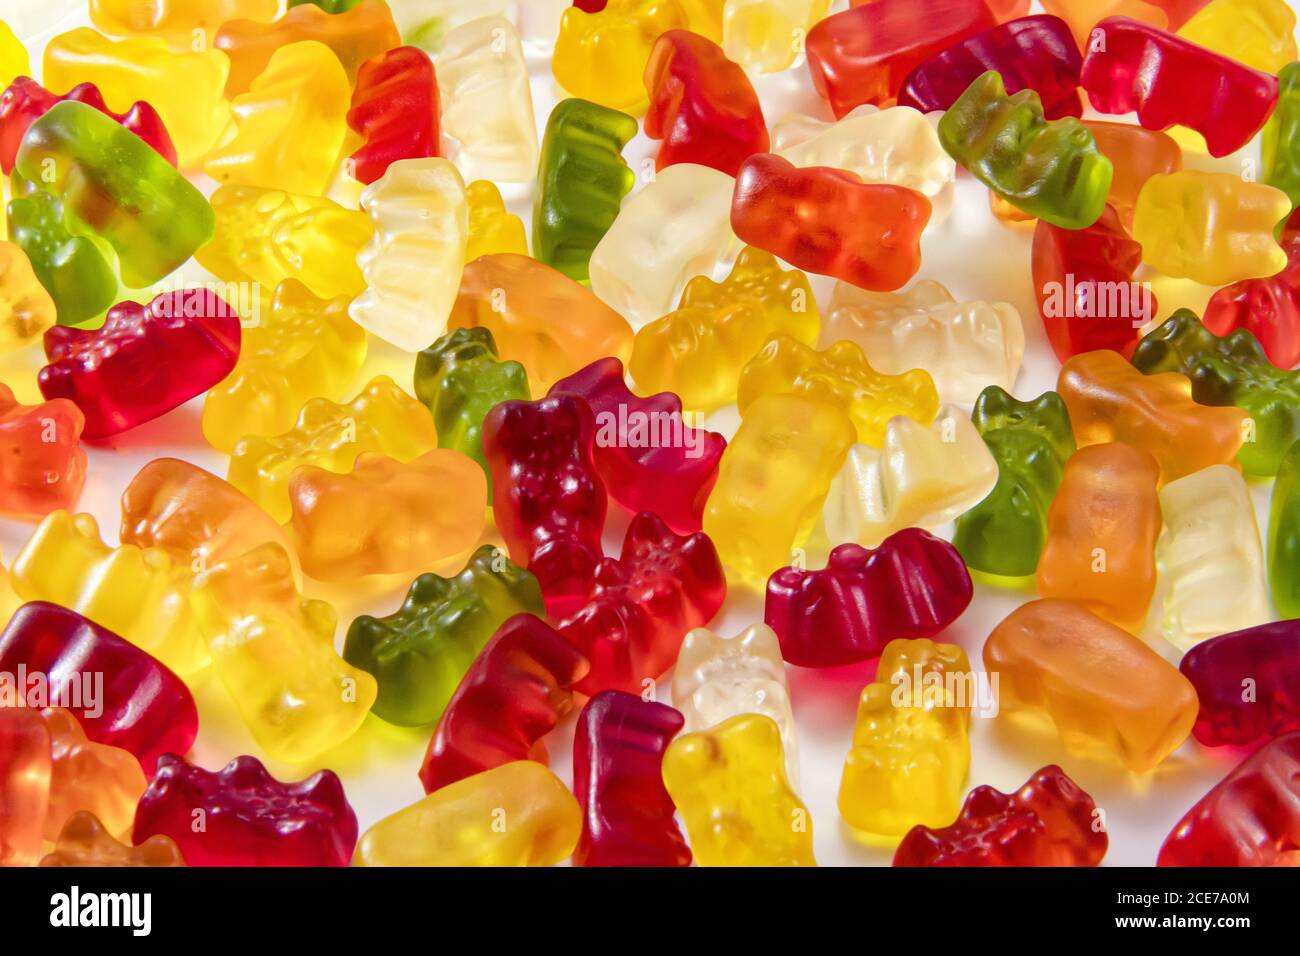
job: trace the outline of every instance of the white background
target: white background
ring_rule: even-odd
[[[1234,759],[1189,742],[1149,775],[1134,775],[1115,765],[1066,754],[1056,739],[1003,718],[973,720],[970,785],[987,784],[1011,791],[1044,764],[1057,762],[1093,796],[1105,813],[1111,841],[1105,864],[1151,865],[1163,838],[1180,816],[1231,767]],[[1059,364],[1045,341],[1029,275],[1031,226],[1008,227],[991,216],[985,189],[962,171],[952,215],[925,230],[920,278],[941,280],[957,298],[1009,301],[1021,312],[1027,340],[1025,361],[1013,394],[1024,400],[1054,387]],[[813,815],[816,858],[824,865],[889,864],[893,849],[857,843],[841,822],[836,805],[841,768],[850,741],[858,695],[875,667],[870,664],[835,670],[788,668],[801,752],[800,794]],[[363,829],[424,795],[415,775],[431,730],[394,728],[371,715],[356,737],[307,765],[266,762],[279,779],[298,779],[324,766],[339,772]],[[224,477],[228,460],[205,444],[199,428],[201,398],[178,410],[102,445],[89,446],[89,476],[77,509],[95,515],[107,540],[116,543],[120,493],[142,465],[163,455],[185,458]],[[213,770],[241,752],[263,756],[239,720],[219,681],[210,672],[190,679],[201,713],[200,735],[190,759]],[[0,0],[0,14],[28,44],[36,73],[48,37],[87,22],[86,0]],[[350,621],[360,613],[387,614],[399,605],[413,574],[370,579],[348,586],[307,583],[307,595],[328,600],[339,612],[338,646]],[[938,639],[960,644],[979,668],[982,644],[995,623],[1033,594],[977,585],[975,600],[960,620]],[[754,78],[769,126],[791,111],[832,118],[814,92],[803,59],[784,73]],[[43,362],[38,346],[0,359],[0,377],[25,402],[39,401],[34,374]],[[371,337],[370,356],[356,386],[383,372],[411,391],[413,358]],[[762,618],[762,596],[735,587],[711,628],[729,635]],[[1200,311],[1213,290],[1181,280],[1150,277],[1164,317],[1183,305]],[[546,57],[534,48],[529,52],[538,135],[558,97]],[[552,768],[569,783],[574,714],[548,738]],[[1218,160],[1188,153],[1185,166],[1238,172],[1258,158],[1258,141],[1236,155]],[[653,165],[656,144],[639,134],[623,151],[642,186]],[[0,518],[0,543],[7,563],[31,532],[32,525]],[[531,185],[501,185],[511,210],[531,229]],[[627,517],[612,506],[605,550],[617,554]],[[1251,483],[1261,524],[1266,528],[1269,482]],[[733,408],[715,415],[708,424],[730,437],[737,421]],[[810,276],[823,309],[829,300],[830,280]],[[198,281],[211,277],[191,260],[180,275]],[[671,702],[671,672],[658,683],[658,699]],[[331,195],[345,202],[354,201],[356,190],[340,183]],[[1178,652],[1153,635],[1151,643],[1176,664]],[[562,7],[558,0],[542,0],[536,9]],[[460,565],[429,568],[448,575]],[[198,176],[206,193],[213,184]],[[147,301],[148,289],[133,296]],[[809,549],[816,567],[815,543]]]

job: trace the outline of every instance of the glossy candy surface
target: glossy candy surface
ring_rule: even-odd
[[[1211,156],[1224,156],[1240,148],[1262,128],[1279,96],[1277,79],[1151,25],[1123,16],[1106,18],[1091,29],[1094,37],[1085,47],[1081,81],[1093,108],[1102,113],[1117,114],[1136,112],[1139,123],[1147,129],[1164,130],[1179,124],[1204,135]]]
[[[360,838],[353,863],[362,866],[552,866],[571,856],[583,831],[583,813],[568,788],[544,766],[532,760],[517,760],[448,785],[375,824]],[[494,823],[502,814],[511,825],[502,827]]]
[[[897,96],[912,69],[965,38],[994,26],[996,22],[983,0],[937,0],[922,6],[910,0],[876,0],[822,19],[807,34],[808,63],[815,89],[826,100],[837,117],[841,117],[863,102],[881,106]]]
[[[704,506],[717,480],[718,465],[727,443],[720,434],[687,425],[679,398],[670,391],[641,398],[627,388],[622,363],[614,358],[605,358],[554,384],[548,395],[573,394],[584,398],[593,412],[596,430],[592,459],[612,498],[630,511],[653,510],[673,531],[684,534],[701,530]]]
[[[81,83],[60,96],[50,92],[28,76],[19,76],[0,95],[0,169],[7,175],[12,173],[17,153],[23,137],[32,123],[60,101],[71,100],[90,105],[119,123],[152,147],[173,165],[177,162],[176,150],[160,116],[148,102],[138,101],[122,114],[110,110],[98,88],[92,83]]]
[[[662,141],[656,159],[657,171],[677,163],[700,163],[734,176],[744,160],[752,154],[768,152],[769,138],[760,102],[743,68],[727,58],[717,43],[690,31],[675,30],[664,33],[656,40],[646,67],[645,85],[650,97],[650,107],[644,121],[647,136]]]
[[[1031,401],[1020,402],[994,384],[979,395],[971,419],[998,464],[998,482],[986,498],[958,518],[952,541],[969,567],[995,575],[1020,577],[1034,574],[1048,536],[1048,510],[1060,487],[1066,463],[1076,450],[1068,412],[1058,393],[1046,392]]]
[[[903,286],[920,266],[919,238],[931,215],[930,202],[924,195],[906,187],[862,182],[855,174],[825,167],[798,168],[774,154],[758,154],[747,159],[738,170],[731,211],[731,227],[740,240],[768,251],[800,269],[835,277],[874,291],[889,291]]]
[[[638,329],[633,342],[629,368],[639,387],[648,391],[667,391],[679,395],[685,408],[707,412],[736,400],[741,370],[774,333],[783,333],[809,346],[816,343],[820,322],[816,302],[806,276],[798,270],[783,270],[773,254],[748,245],[738,255],[728,277],[719,283],[702,274],[688,281],[676,309]]]
[[[1103,755],[1140,774],[1154,768],[1184,742],[1196,720],[1197,698],[1192,684],[1146,644],[1073,601],[1045,599],[1022,605],[994,628],[982,651],[986,671],[1000,673],[1000,711],[1041,710],[1051,719],[1067,751]]]
[[[994,383],[1010,389],[1016,380],[1025,348],[1025,333],[1018,311],[1010,303],[979,301],[957,302],[944,286],[932,280],[920,280],[904,291],[893,293],[872,293],[844,282],[836,282],[819,343],[824,347],[847,339],[859,345],[875,369],[887,375],[902,376],[914,369],[927,371],[944,402],[973,402],[987,384]]]
[[[213,235],[214,214],[201,193],[158,153],[108,116],[82,103],[67,101],[57,104],[31,125],[17,154],[15,168],[25,179],[62,200],[64,220],[72,233],[104,240],[117,254],[123,283],[130,288],[146,287],[169,275]]]
[[[813,866],[812,822],[807,808],[791,788],[785,774],[780,732],[772,718],[761,714],[740,714],[711,729],[677,736],[663,757],[663,780],[686,825],[695,861],[702,866]]]
[[[1191,380],[1193,398],[1202,405],[1232,405],[1249,413],[1249,429],[1237,458],[1245,474],[1255,476],[1275,476],[1284,453],[1300,438],[1300,374],[1271,364],[1255,337],[1241,329],[1220,338],[1210,331],[1188,310],[1179,310],[1140,341],[1132,357],[1133,364],[1145,373],[1180,372]]]
[[[1200,706],[1192,736],[1204,746],[1253,748],[1300,728],[1300,696],[1297,692],[1297,674],[1300,670],[1300,623],[1293,619],[1271,622],[1209,638],[1189,650],[1180,663],[1180,670],[1196,690]]]
[[[1298,770],[1300,763],[1300,733],[1293,732],[1270,742],[1234,768],[1181,819],[1163,843],[1157,860],[1159,866],[1294,866],[1300,827],[1300,814],[1296,810]]]
[[[938,133],[946,151],[1002,199],[1026,213],[1067,229],[1078,229],[1092,225],[1102,213],[1113,175],[1112,162],[1100,153],[1092,133],[1079,121],[1070,117],[1047,121],[1037,93],[1027,88],[1008,97],[1001,74],[991,70],[976,77],[938,122]]]
[[[79,408],[67,399],[59,398],[33,405],[19,404],[8,386],[0,382],[0,513],[27,518],[37,518],[57,509],[73,507],[80,494],[86,477],[87,457],[80,444],[85,418]]]
[[[348,863],[357,840],[357,819],[334,772],[325,769],[302,781],[286,784],[272,777],[257,758],[247,755],[236,757],[219,772],[211,772],[169,753],[160,760],[158,770],[137,807],[132,838],[137,844],[159,834],[172,838],[190,866],[342,866]],[[192,825],[197,818],[206,824],[201,830]]]
[[[588,278],[588,264],[593,251],[616,219],[621,201],[633,187],[634,176],[620,152],[637,131],[636,121],[625,113],[582,99],[571,98],[560,101],[549,116],[542,142],[533,207],[532,251],[538,260],[579,281]]]
[[[896,531],[874,550],[847,543],[832,550],[826,568],[812,571],[790,566],[776,571],[767,582],[765,621],[779,635],[783,657],[792,664],[809,667],[837,667],[877,657],[891,640],[929,638],[946,629],[968,606],[974,591],[965,564],[951,544],[916,527]]]
[[[426,793],[433,793],[448,785],[511,762],[531,758],[539,741],[573,708],[573,686],[589,671],[588,660],[549,625],[531,614],[518,614],[503,623],[468,669],[444,709],[418,772]]]
[[[907,834],[894,855],[894,866],[1096,866],[1107,852],[1109,841],[1104,827],[1099,826],[1099,811],[1091,797],[1059,768],[1053,764],[1036,772],[1019,790],[1007,795],[985,784],[971,790],[955,823],[935,830],[920,825]]]
[[[1066,598],[1082,602],[1097,614],[1135,634],[1140,633],[1156,584],[1155,544],[1161,529],[1162,513],[1157,491],[1159,472],[1155,459],[1140,448],[1117,442],[1082,447],[1066,460],[1061,480],[1047,513],[1046,536],[1036,569],[1037,591],[1043,597]]]
[[[31,602],[17,609],[0,637],[0,670],[16,675],[21,664],[27,672],[50,675],[46,683],[47,701],[74,712],[90,740],[122,748],[134,754],[147,774],[152,774],[159,757],[167,752],[187,753],[197,734],[198,717],[190,691],[180,679],[150,655],[72,610],[43,602]],[[102,694],[95,682],[99,680],[102,674]]]
[[[671,666],[686,632],[709,622],[724,602],[728,583],[711,537],[701,532],[680,536],[673,533],[655,513],[643,510],[629,523],[619,558],[605,557],[594,566],[586,580],[577,607],[557,624],[559,631],[591,661],[591,672],[575,686],[588,696],[609,688],[641,693]]]
[[[110,309],[101,328],[90,330],[60,326],[48,329],[43,339],[48,363],[40,372],[37,380],[46,399],[65,398],[74,402],[85,415],[84,437],[97,440],[113,436],[163,415],[225,379],[238,361],[241,335],[240,320],[234,309],[220,296],[200,288],[162,294],[146,305],[127,300]]]
[[[674,819],[675,807],[664,785],[661,767],[665,749],[682,726],[683,716],[671,707],[610,689],[593,696],[580,714],[574,744],[574,790],[584,815],[583,832],[573,856],[577,866],[688,866],[692,855]]]
[[[379,688],[373,711],[391,723],[407,726],[432,724],[440,717],[454,691],[487,642],[506,620],[524,612],[540,617],[544,612],[540,589],[533,575],[514,564],[492,545],[484,545],[476,550],[462,571],[450,578],[429,572],[414,579],[401,606],[390,615],[378,618],[362,614],[348,628],[342,655],[347,662],[374,675]]]
[[[626,320],[582,285],[541,262],[522,255],[502,254],[485,256],[465,266],[448,323],[448,330],[481,327],[490,331],[502,358],[521,363],[527,371],[532,395],[542,395],[557,380],[574,373],[594,361],[610,356],[626,360],[632,350],[632,331]],[[549,320],[552,315],[565,315],[564,323]]]

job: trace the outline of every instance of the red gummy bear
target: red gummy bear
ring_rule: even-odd
[[[1107,349],[1129,356],[1140,337],[1140,329],[1156,315],[1157,300],[1145,285],[1132,280],[1142,260],[1142,248],[1125,230],[1114,208],[1108,205],[1093,225],[1077,230],[1064,229],[1040,219],[1035,226],[1032,250],[1032,276],[1045,331],[1055,354],[1062,363],[1079,353]]]
[[[358,837],[358,822],[335,772],[325,769],[298,783],[282,783],[271,776],[257,758],[247,755],[236,757],[223,770],[215,773],[191,764],[173,754],[166,754],[158,761],[158,770],[137,805],[132,840],[137,845],[153,835],[163,834],[174,840],[190,866],[344,866],[349,863]],[[205,823],[201,829],[194,825],[199,818]]]
[[[726,578],[713,543],[702,531],[683,537],[674,534],[654,512],[641,512],[630,521],[620,558],[604,558],[594,570],[584,605],[557,625],[557,630],[590,660],[590,671],[574,688],[588,696],[609,688],[637,694],[672,666],[686,632],[707,623],[721,607],[726,595]]]
[[[1097,808],[1092,798],[1057,766],[1050,765],[1039,770],[1017,792],[1008,795],[988,786],[978,786],[968,794],[958,819],[948,827],[933,829],[919,825],[910,830],[896,849],[893,866],[1096,866],[1108,850],[1108,836],[1098,824]]]
[[[187,753],[197,736],[198,716],[192,695],[182,680],[149,654],[71,610],[44,602],[31,602],[17,609],[0,637],[0,672],[23,676],[17,680],[17,690],[25,695],[28,706],[62,706],[75,713],[90,740],[125,749],[136,756],[148,777],[164,752]]]
[[[482,428],[482,444],[492,477],[494,517],[512,560],[532,571],[542,589],[548,616],[555,620],[579,605],[593,570],[602,557],[601,541],[608,504],[606,490],[593,459],[594,417],[585,400],[574,395],[562,394],[535,401],[510,400],[497,405],[486,415]]]
[[[110,309],[101,328],[90,330],[56,325],[45,332],[44,345],[48,363],[38,374],[38,384],[44,397],[72,399],[86,417],[84,436],[88,439],[106,438],[152,420],[208,390],[227,376],[236,365],[240,344],[240,320],[237,312],[215,293],[198,288],[160,294],[146,306],[133,301],[122,302]]]
[[[583,832],[572,858],[576,866],[689,866],[692,857],[675,819],[676,808],[662,781],[663,752],[684,724],[683,714],[669,706],[610,689],[592,697],[579,715],[574,744],[573,767],[574,790],[584,816]]]
[[[1243,761],[1188,811],[1162,844],[1157,860],[1158,866],[1300,866],[1300,732],[1294,732],[1270,742]]]
[[[874,550],[847,542],[831,550],[826,568],[812,571],[787,566],[773,573],[767,583],[765,621],[778,634],[785,661],[804,667],[838,667],[878,657],[890,640],[929,638],[946,628],[962,614],[973,597],[973,586],[963,558],[951,544],[919,528],[906,528],[891,535]]]
[[[504,622],[479,654],[449,700],[427,748],[419,774],[426,793],[503,764],[536,756],[541,739],[572,709],[572,688],[588,671],[588,662],[574,647],[547,624],[531,614],[518,614]]]
[[[887,184],[867,184],[851,172],[825,167],[798,168],[779,156],[764,153],[749,157],[739,169],[731,207],[731,228],[743,242],[772,253],[801,270],[833,276],[865,289],[884,292],[901,288],[916,272],[921,262],[920,237],[931,215],[931,204],[923,194],[909,188]]]
[[[403,159],[441,156],[439,94],[433,62],[423,50],[408,45],[385,51],[360,65],[347,118],[348,126],[366,141],[346,162],[347,173],[361,183],[369,184],[382,177],[391,163]]]
[[[62,96],[51,93],[30,77],[20,76],[0,96],[0,169],[7,175],[13,172],[17,152],[24,135],[33,123],[59,102],[74,101],[88,105],[110,117],[148,144],[173,166],[177,165],[177,152],[161,118],[151,105],[144,101],[135,102],[123,115],[110,110],[96,86],[91,83],[81,83]]]
[[[747,156],[768,151],[770,142],[760,102],[744,69],[726,57],[722,49],[710,39],[686,30],[671,30],[659,35],[646,65],[644,80],[650,103],[644,121],[644,132],[652,139],[662,140],[656,159],[656,170],[678,163],[693,163],[708,166],[734,176]]]
[[[0,382],[0,513],[23,518],[39,517],[58,509],[70,509],[79,497],[86,475],[87,457],[79,442],[86,420],[75,404],[62,398],[30,406],[18,403],[9,387]]]
[[[1081,83],[1096,111],[1108,114],[1136,113],[1142,127],[1162,131],[1179,124],[1203,134],[1210,155],[1220,158],[1241,148],[1258,133],[1272,112],[1280,91],[1277,78],[1197,45],[1174,34],[1126,17],[1107,17],[1094,26],[1081,71]]]
[[[719,434],[685,425],[680,398],[667,391],[643,398],[633,394],[626,386],[622,361],[612,357],[600,359],[552,386],[548,395],[573,394],[585,399],[593,412],[596,430],[593,453],[595,466],[614,500],[631,511],[653,510],[677,533],[690,533],[701,530],[704,506],[717,479],[719,462],[727,441]]]

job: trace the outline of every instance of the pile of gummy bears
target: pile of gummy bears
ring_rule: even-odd
[[[837,790],[845,838],[892,850],[895,866],[1098,865],[1110,846],[1104,808],[1054,761],[1012,793],[970,784],[973,712],[991,686],[999,714],[1068,762],[1122,767],[1157,801],[1174,751],[1218,759],[1223,773],[1163,839],[1160,865],[1281,865],[1300,854],[1300,372],[1300,67],[1293,10],[1282,0],[1042,0],[879,0],[529,0],[89,0],[89,23],[49,37],[36,80],[21,28],[0,22],[0,168],[7,178],[7,240],[0,241],[0,353],[43,353],[40,370],[0,382],[0,514],[32,525],[0,585],[0,865],[36,865],[813,865],[813,819],[802,798],[790,675],[802,668],[851,675],[817,691],[859,703]],[[421,736],[423,797],[364,832],[333,769],[285,783],[249,754],[214,772],[190,760],[203,721],[242,720],[261,758],[318,769],[377,723]],[[998,229],[1028,236],[1037,319],[1006,302],[960,301],[921,270],[923,234],[952,214],[959,179],[986,198]],[[228,459],[225,477],[156,452],[122,490],[118,545],[76,504],[123,438],[194,401],[202,417],[184,440]],[[1016,602],[982,642],[982,669],[950,638],[978,589]],[[819,115],[774,114],[755,87],[784,72],[810,81]],[[1045,339],[1061,366],[1054,391],[1013,398],[1027,343]],[[539,138],[528,62],[541,56],[561,94]],[[546,746],[573,711],[572,787],[549,769]],[[707,627],[743,594],[763,605],[732,638]],[[361,587],[393,611],[340,622],[335,603]],[[1156,278],[1204,289],[1196,309],[1159,307]],[[639,133],[657,142],[653,167],[634,171],[623,151]],[[500,187],[532,190],[532,228],[509,211]],[[1272,480],[1266,554],[1251,499]],[[1210,169],[1259,138],[1261,152],[1234,172]],[[362,376],[377,350],[405,377]],[[86,1],[55,0],[41,14],[86,13]],[[194,259],[215,281],[176,281]],[[671,674],[671,705],[654,694]]]

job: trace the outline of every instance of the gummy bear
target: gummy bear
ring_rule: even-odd
[[[24,518],[42,516],[56,509],[72,507],[80,495],[86,477],[87,455],[79,445],[85,417],[74,403],[62,398],[28,406],[16,401],[10,388],[0,381],[0,513]]]
[[[136,810],[132,839],[137,844],[160,834],[172,838],[190,866],[342,866],[348,864],[357,840],[358,823],[337,775],[325,769],[298,783],[284,783],[271,776],[256,756],[238,756],[219,772],[211,772],[169,753],[160,759],[157,771]],[[193,825],[197,818],[205,821],[202,829]]]
[[[414,580],[400,609],[381,619],[362,614],[349,627],[342,654],[347,662],[376,676],[379,688],[373,711],[388,722],[409,727],[436,723],[461,679],[502,623],[517,614],[544,614],[541,590],[532,574],[514,564],[491,544],[478,548],[460,573],[448,579],[429,572]]]

